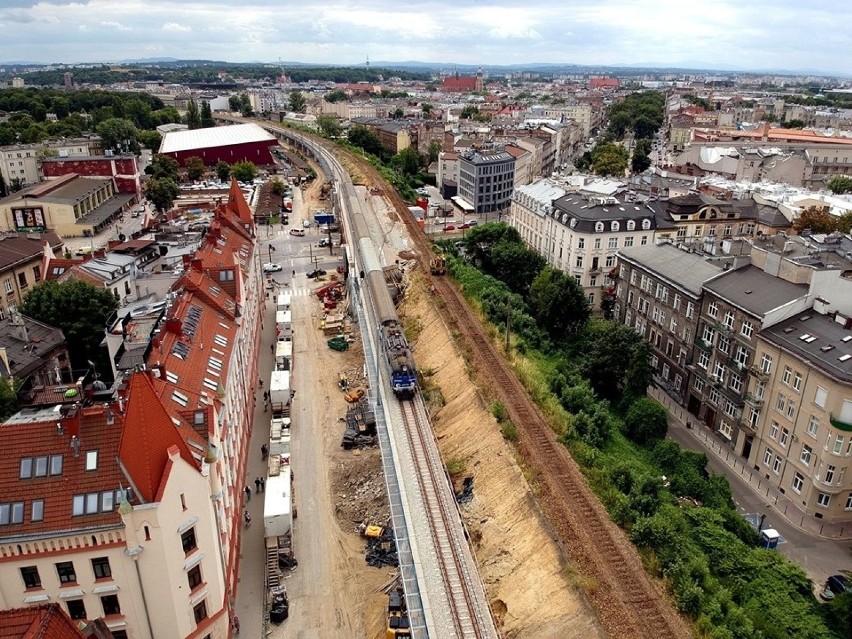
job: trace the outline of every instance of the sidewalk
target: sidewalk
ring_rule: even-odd
[[[709,429],[672,400],[662,389],[653,386],[648,390],[648,395],[658,401],[668,410],[670,418],[669,425],[679,431],[677,439],[687,447],[714,457],[726,467],[726,474],[737,474],[757,496],[764,500],[766,508],[800,531],[818,538],[838,540],[852,540],[852,525],[842,525],[826,523],[812,516],[804,513],[786,496],[770,485],[762,474],[747,465],[747,460],[738,455]],[[690,429],[686,428],[685,421],[690,421],[693,425]],[[682,441],[685,434],[688,441]]]
[[[238,584],[235,611],[240,620],[240,637],[251,639],[260,639],[266,636],[264,625],[264,606],[266,594],[265,575],[266,566],[263,511],[265,493],[256,494],[254,480],[257,476],[266,478],[267,473],[266,462],[261,459],[261,444],[268,444],[271,413],[264,411],[263,391],[267,388],[274,358],[268,346],[275,338],[275,305],[270,300],[263,312],[263,328],[259,347],[258,368],[254,376],[264,380],[264,388],[256,387],[257,399],[254,416],[254,424],[248,455],[246,477],[242,478],[243,486],[250,486],[253,497],[245,504],[252,518],[251,525],[242,532]]]

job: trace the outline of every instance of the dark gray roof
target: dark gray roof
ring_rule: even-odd
[[[23,335],[19,331],[20,329],[12,324],[11,319],[0,320],[0,346],[5,348],[11,369],[10,374],[22,380],[44,365],[44,358],[56,348],[65,344],[65,337],[60,329],[44,324],[26,316],[20,316],[23,321],[27,336],[26,340],[22,339]]]
[[[649,245],[624,248],[619,251],[619,259],[625,259],[651,272],[689,292],[698,297],[705,282],[723,273],[722,267],[711,263],[699,255],[681,250],[670,244]]]
[[[730,271],[706,284],[704,288],[740,308],[759,317],[763,317],[768,312],[807,294],[809,288],[805,285],[792,283],[777,277],[771,276],[755,266],[747,266],[739,269]]]
[[[128,203],[135,198],[135,194],[119,194],[106,201],[77,220],[76,223],[86,225],[97,225],[112,216]]]
[[[667,221],[668,217],[659,202],[635,203],[621,202],[613,198],[588,197],[575,193],[570,193],[553,201],[553,217],[565,225],[570,225],[572,219],[576,220],[574,227],[578,232],[594,233],[597,222],[604,222],[604,232],[610,232],[611,222],[619,221],[619,232],[627,232],[627,221],[631,220],[635,222],[635,232],[642,232],[642,221],[648,219],[651,227],[643,230],[649,232],[657,228],[658,220]]]
[[[15,264],[22,262],[27,262],[37,258],[42,254],[45,241],[49,242],[50,246],[54,251],[60,248],[63,244],[62,240],[52,231],[41,233],[0,234],[0,271],[5,270]]]
[[[761,337],[789,351],[802,359],[832,376],[848,383],[852,381],[852,332],[828,317],[819,314],[811,309],[760,332]]]
[[[41,201],[62,204],[76,204],[105,186],[112,183],[112,180],[108,178],[85,178],[81,177],[59,187],[42,196],[30,196]]]
[[[476,152],[470,152],[462,156],[461,159],[476,165],[485,165],[500,162],[514,161],[514,156],[505,151],[499,151],[495,152],[486,153]]]
[[[791,226],[791,223],[777,207],[766,205],[757,205],[757,219],[761,224],[777,228],[787,228]]]

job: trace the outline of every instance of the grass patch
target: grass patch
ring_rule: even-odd
[[[501,402],[496,402],[496,401],[491,404],[491,412],[494,417],[497,421],[501,423],[506,420],[506,410],[505,405]]]
[[[466,461],[460,458],[449,458],[446,464],[446,469],[449,475],[454,476],[460,475],[466,472]]]
[[[506,421],[501,424],[501,433],[504,438],[513,443],[517,443],[519,434],[518,430],[514,423],[510,421]]]

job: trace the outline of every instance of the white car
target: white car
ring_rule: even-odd
[[[284,270],[280,264],[272,263],[266,263],[262,265],[263,272],[267,273],[278,272]]]

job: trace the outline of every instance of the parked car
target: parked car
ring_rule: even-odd
[[[830,576],[827,580],[826,587],[836,594],[841,594],[846,591],[852,592],[852,583],[846,576],[838,574]]]
[[[469,228],[470,226],[469,224],[465,223],[464,223],[457,226],[457,230],[464,230]]]
[[[451,224],[448,224],[444,226],[443,231],[445,232],[457,230],[455,226]]]
[[[303,220],[302,225],[305,228],[310,228],[312,225],[311,221],[309,220]]]
[[[283,270],[281,264],[271,263],[272,262],[263,264],[262,268],[265,273],[279,272]]]
[[[310,271],[306,274],[309,279],[311,279],[319,277],[326,275],[326,271],[322,269],[315,269],[317,270]]]
[[[318,241],[317,246],[320,247],[328,247],[331,243],[329,239],[327,238],[322,238]]]
[[[297,236],[304,236],[305,234],[304,230],[296,228],[292,228],[290,231],[290,235]]]
[[[468,220],[467,223],[468,227],[473,227],[478,225],[478,220],[474,219],[470,219],[472,220]]]

